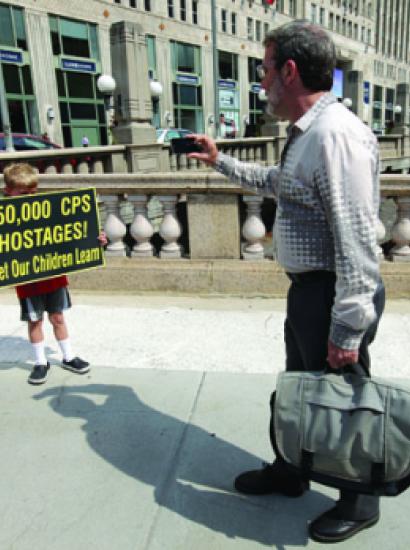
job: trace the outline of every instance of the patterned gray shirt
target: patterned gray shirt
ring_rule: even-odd
[[[377,139],[368,127],[336,100],[332,93],[326,93],[295,123],[288,130],[288,140],[282,166],[266,167],[242,162],[220,153],[215,168],[243,187],[265,195],[274,196],[277,202],[275,233],[278,260],[287,272],[302,272],[314,270],[336,271],[336,294],[329,338],[338,346],[345,349],[357,349],[364,332],[376,317],[372,299],[380,279],[377,255],[376,228],[379,204],[379,159]]]

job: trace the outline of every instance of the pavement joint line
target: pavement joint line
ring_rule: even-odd
[[[174,454],[170,462],[170,466],[164,480],[158,489],[158,501],[164,502],[164,497],[168,494],[170,486],[173,480],[179,462],[179,458],[183,448],[191,422],[197,408],[198,402],[207,373],[203,371],[193,402],[182,432],[178,442],[177,442]],[[158,504],[145,541],[142,547],[145,550],[149,550],[159,518],[162,506]]]

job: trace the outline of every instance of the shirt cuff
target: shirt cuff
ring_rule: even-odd
[[[351,327],[333,322],[332,323],[330,329],[329,339],[338,347],[347,350],[358,350],[365,331],[352,329]]]
[[[231,172],[234,165],[234,159],[230,156],[219,152],[216,160],[215,167],[214,165],[215,170],[225,175],[226,175]]]

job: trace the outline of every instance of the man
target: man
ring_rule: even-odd
[[[286,369],[295,371],[322,370],[327,366],[336,369],[359,362],[367,372],[370,366],[367,345],[373,340],[384,305],[384,288],[380,279],[376,248],[376,225],[379,197],[377,140],[367,126],[348,110],[330,93],[335,65],[335,48],[330,38],[321,28],[306,21],[295,21],[269,32],[264,40],[265,56],[260,71],[270,113],[289,121],[288,136],[279,167],[265,167],[244,163],[218,152],[214,142],[208,136],[196,136],[196,141],[203,147],[203,152],[189,155],[212,166],[246,188],[275,196],[277,203],[275,228],[278,260],[284,267],[291,281],[287,302],[287,316],[285,325]],[[340,499],[333,508],[320,516],[309,525],[310,536],[321,543],[343,541],[379,520],[379,501],[377,497],[341,491]],[[299,478],[289,474],[282,462],[277,459],[274,463],[258,470],[243,473],[234,480],[237,491],[249,494],[279,493],[295,497],[301,495],[310,486]]]

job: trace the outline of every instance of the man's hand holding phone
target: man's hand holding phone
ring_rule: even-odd
[[[197,134],[193,134],[182,138],[172,139],[171,142],[172,151],[175,153],[184,153],[188,154],[188,158],[196,159],[208,165],[213,166],[215,165],[218,154],[218,150],[213,139],[206,135]]]

